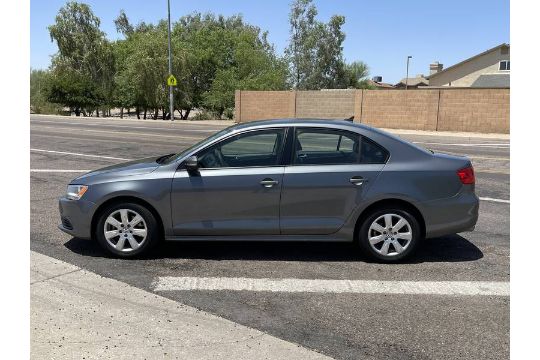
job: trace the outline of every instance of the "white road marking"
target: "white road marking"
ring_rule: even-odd
[[[141,137],[155,137],[164,138],[185,139],[189,139],[191,140],[204,138],[204,136],[195,136],[191,137],[187,136],[179,136],[173,135],[155,134],[124,131],[103,130],[83,129],[78,129],[77,132],[101,133],[112,135],[114,134],[133,135]],[[73,132],[73,128],[65,127],[60,127],[42,126],[38,125],[33,128],[36,130],[48,129],[57,130],[65,130]]]
[[[30,172],[41,172],[45,173],[49,172],[54,173],[74,173],[85,172],[89,172],[92,170],[83,170],[63,169],[30,169]]]
[[[485,201],[495,202],[502,203],[510,203],[510,200],[501,199],[486,197],[479,197],[480,200]]]
[[[95,123],[79,122],[75,123],[69,122],[52,121],[40,120],[32,120],[31,122],[39,124],[40,123],[49,123],[65,125],[76,125],[89,126],[108,127],[121,128],[138,129],[161,130],[168,130],[171,128],[163,127],[134,126],[125,125],[105,124]],[[203,132],[212,133],[216,131],[212,129],[193,129],[179,128],[177,129],[192,132]],[[168,121],[165,125],[169,124]]]
[[[462,156],[466,156],[470,159],[476,159],[489,160],[506,161],[510,161],[510,158],[504,157],[495,157],[479,156],[475,156],[459,154],[454,154],[452,155]]]
[[[78,141],[85,141],[95,143],[97,142],[114,143],[126,144],[126,142],[124,141],[115,140],[110,138],[105,137],[100,139],[84,137],[84,133],[81,137],[76,137],[72,136],[71,139],[75,139]],[[143,143],[147,144],[156,145],[154,144],[165,145],[163,144],[174,146],[178,146],[179,142],[175,141],[170,141],[163,139],[155,139],[157,140],[149,139],[145,139],[141,138],[137,140],[137,144]],[[32,133],[31,136],[34,137],[57,138],[61,139],[65,139],[65,135],[61,135],[41,134]],[[188,142],[187,144],[192,144],[192,142]]]
[[[423,142],[413,142],[416,144],[430,145],[449,146],[471,147],[477,147],[498,148],[503,148],[505,149],[510,147],[510,143],[491,143],[493,144],[485,143],[478,143],[474,144],[466,143],[468,144],[452,143],[443,143]]]
[[[321,280],[299,279],[242,278],[204,277],[158,277],[154,285],[154,291],[219,291],[223,290],[234,291],[284,292],[291,293],[347,293],[370,294],[408,294],[431,295],[470,295],[509,296],[510,292],[509,282],[456,281],[388,281],[366,280]]]
[[[97,155],[86,154],[69,152],[57,151],[50,150],[40,149],[31,148],[30,151],[35,152],[53,153],[56,154],[68,155],[85,157],[98,158],[115,160],[128,161],[133,160],[131,159],[123,158],[107,156]]]

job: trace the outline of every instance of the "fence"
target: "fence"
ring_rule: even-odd
[[[261,119],[284,118],[300,118],[345,119],[354,116],[354,121],[364,123],[375,127],[435,131],[454,131],[492,133],[509,133],[510,107],[510,89],[435,88],[429,89],[395,90],[340,90],[306,91],[235,91],[235,119],[238,123]]]

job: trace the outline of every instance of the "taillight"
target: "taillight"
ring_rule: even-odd
[[[457,173],[460,179],[463,184],[474,184],[475,182],[475,178],[474,171],[472,166],[468,166],[468,167],[458,170]]]

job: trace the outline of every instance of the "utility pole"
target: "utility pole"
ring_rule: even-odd
[[[407,55],[407,62],[406,71],[405,86],[405,90],[409,89],[408,88],[408,80],[409,64],[409,60],[413,57],[409,55],[408,57]]]
[[[172,75],[172,62],[171,41],[171,35],[170,4],[170,0],[168,0],[168,58],[169,76]],[[174,103],[173,86],[169,85],[170,117],[171,121],[174,121]]]

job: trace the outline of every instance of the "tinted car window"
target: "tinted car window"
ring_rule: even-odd
[[[386,163],[389,155],[387,151],[379,145],[374,142],[366,137],[362,137],[360,155],[360,162],[366,164],[381,164]]]
[[[222,141],[202,151],[197,155],[199,159],[199,167],[204,168],[240,167],[263,166],[273,166],[279,163],[284,133],[284,129],[272,129],[268,130],[253,131],[237,135]]]
[[[355,133],[343,130],[321,129],[301,129],[296,129],[295,143],[293,147],[293,164],[301,165],[328,164],[351,164],[358,163],[359,159],[359,135]]]

